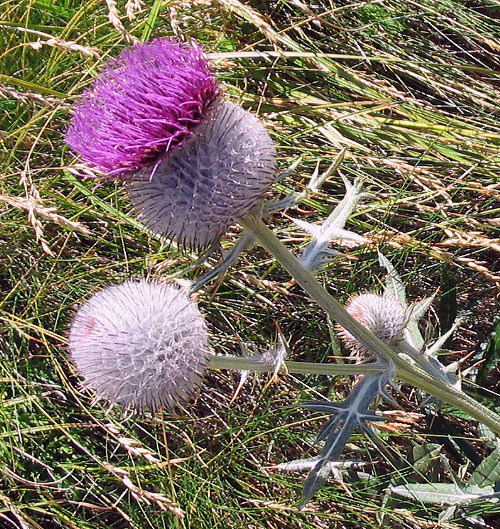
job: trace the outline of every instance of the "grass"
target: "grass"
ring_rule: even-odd
[[[118,410],[91,404],[91,394],[80,394],[74,368],[68,363],[64,337],[74,309],[95,290],[130,277],[165,276],[189,266],[193,257],[150,235],[135,219],[122,188],[75,177],[75,161],[62,142],[72,106],[107,57],[114,56],[128,43],[169,34],[199,39],[213,55],[213,63],[227,96],[258,113],[277,142],[281,169],[298,162],[297,168],[275,187],[275,195],[302,189],[314,171],[323,171],[346,149],[340,171],[350,179],[362,175],[372,195],[358,207],[348,227],[366,236],[371,244],[347,252],[328,267],[321,279],[343,301],[356,292],[379,287],[384,272],[377,264],[377,246],[391,260],[406,283],[411,301],[438,293],[428,323],[448,329],[457,313],[468,317],[450,344],[449,362],[465,358],[464,368],[484,361],[465,386],[485,404],[494,407],[498,339],[492,338],[498,268],[498,178],[500,132],[497,125],[498,3],[483,0],[465,3],[452,0],[341,2],[250,1],[146,2],[127,19],[124,2],[21,0],[0,3],[0,253],[0,527],[63,528],[281,528],[371,527],[418,528],[435,527],[442,509],[414,501],[402,501],[383,493],[392,485],[431,478],[415,475],[415,462],[408,458],[414,447],[429,442],[439,443],[450,468],[440,466],[438,480],[449,483],[452,470],[466,478],[491,449],[484,431],[446,406],[436,419],[417,406],[417,396],[406,386],[398,397],[401,407],[381,429],[382,453],[359,433],[349,446],[348,458],[364,461],[369,480],[352,471],[343,485],[332,481],[302,513],[296,509],[304,476],[273,471],[276,464],[318,453],[313,437],[324,420],[292,405],[317,395],[346,396],[349,380],[286,375],[270,386],[265,376],[251,377],[233,403],[238,374],[211,373],[200,398],[182,416],[122,417]],[[293,360],[322,360],[340,353],[324,315],[259,247],[244,255],[223,282],[212,282],[199,297],[218,353],[239,353],[239,342],[265,350],[279,326],[290,343]],[[334,175],[319,194],[271,220],[277,235],[297,250],[306,240],[289,219],[297,216],[312,222],[324,218],[344,195],[342,181]],[[492,528],[499,510],[494,503],[472,506]],[[457,527],[465,523],[457,511],[442,527]],[[237,237],[237,228],[226,237],[224,247]]]

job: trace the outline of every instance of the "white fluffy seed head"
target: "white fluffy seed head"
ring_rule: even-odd
[[[238,105],[223,99],[218,99],[209,108],[199,124],[183,145],[171,150],[163,161],[131,177],[128,188],[132,202],[142,222],[154,232],[176,239],[181,245],[191,248],[206,248],[219,239],[235,221],[243,217],[262,197],[276,179],[275,146],[267,131],[258,119]]]
[[[97,400],[106,399],[112,404],[118,403],[125,409],[133,408],[138,411],[150,410],[154,412],[161,408],[171,410],[189,400],[198,390],[210,354],[207,330],[202,316],[195,303],[189,300],[186,292],[171,284],[144,281],[128,281],[119,285],[108,287],[94,295],[77,311],[69,330],[69,350],[72,359],[84,381],[84,387],[94,389]]]
[[[406,307],[395,298],[389,295],[380,295],[372,293],[364,293],[355,296],[351,299],[346,308],[348,313],[361,324],[369,330],[382,341],[388,345],[394,345],[398,342],[403,339],[403,332],[407,323],[408,317]],[[347,346],[357,352],[367,352],[362,345],[354,336],[344,329],[341,329],[340,335]]]

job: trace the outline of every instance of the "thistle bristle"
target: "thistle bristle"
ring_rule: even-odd
[[[164,409],[172,410],[185,402],[197,392],[209,357],[208,336],[203,318],[195,303],[189,300],[186,293],[172,284],[142,281],[138,282],[128,281],[119,285],[108,287],[92,296],[77,312],[70,327],[68,347],[72,359],[84,381],[84,387],[94,389],[97,400],[106,399],[112,404],[119,404],[125,409],[133,408],[137,411]]]
[[[145,167],[161,157],[174,146],[182,144],[188,137],[218,93],[218,83],[198,43],[188,44],[165,38],[159,38],[147,43],[138,44],[124,50],[120,56],[107,62],[98,77],[76,105],[72,121],[66,135],[66,142],[73,151],[80,154],[84,162],[112,176],[122,176]]]
[[[265,128],[255,116],[230,101],[218,99],[211,106],[191,136],[182,146],[170,152],[162,163],[156,164],[132,178],[127,184],[132,202],[142,222],[154,232],[177,240],[181,245],[191,248],[206,248],[219,239],[234,222],[245,215],[262,197],[276,178],[275,147]]]
[[[395,298],[387,294],[381,295],[370,293],[364,293],[352,297],[346,308],[347,312],[382,341],[388,345],[394,345],[399,341],[403,339],[403,332],[408,320],[407,308]],[[340,327],[340,335],[346,346],[356,352],[366,352],[364,348],[361,344],[354,336],[344,329]]]

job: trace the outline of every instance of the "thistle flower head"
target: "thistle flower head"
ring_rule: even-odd
[[[196,43],[188,44],[165,38],[159,38],[148,43],[138,44],[126,49],[118,58],[108,61],[103,70],[90,89],[85,92],[80,103],[76,105],[74,115],[66,136],[66,141],[70,148],[81,155],[85,162],[112,176],[120,176],[147,166],[162,156],[173,146],[182,144],[188,137],[218,93],[218,84],[200,48]]]
[[[275,147],[266,130],[256,118],[242,108],[219,97],[217,83],[198,45],[181,43],[167,39],[158,39],[126,49],[117,59],[110,61],[76,107],[65,141],[72,149],[80,154],[85,162],[113,176],[121,177],[128,182],[132,200],[144,223],[157,233],[176,238],[182,245],[194,248],[204,248],[216,241],[235,221],[245,215],[275,180]]]
[[[119,285],[106,288],[92,296],[76,313],[69,331],[69,348],[71,357],[84,381],[84,387],[94,389],[97,399],[105,398],[113,404],[118,403],[125,409],[132,407],[138,411],[148,409],[154,412],[160,408],[173,409],[185,402],[197,391],[209,357],[208,336],[203,318],[196,305],[188,299],[186,292],[171,284],[142,281],[138,282],[128,281]]]
[[[381,295],[370,293],[364,293],[355,296],[351,299],[346,308],[348,313],[361,324],[369,330],[382,341],[388,345],[394,345],[399,341],[403,339],[403,332],[408,320],[407,308],[395,298],[387,294]],[[354,336],[344,329],[341,329],[340,335],[347,346],[355,351],[361,352],[365,352],[364,348],[357,340]]]
[[[223,99],[215,101],[182,147],[169,151],[163,162],[135,176],[128,183],[131,199],[143,223],[156,233],[177,238],[180,243],[191,248],[204,248],[216,241],[237,220],[243,217],[262,196],[276,179],[274,143],[258,119],[238,105]]]

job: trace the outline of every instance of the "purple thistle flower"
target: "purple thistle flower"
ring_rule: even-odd
[[[223,99],[218,99],[211,106],[191,135],[180,148],[171,150],[163,161],[134,176],[127,184],[132,201],[143,223],[156,233],[177,238],[180,243],[190,248],[205,248],[222,236],[235,221],[243,217],[262,197],[276,179],[275,146],[267,131],[258,119],[238,105]]]
[[[118,403],[125,409],[132,408],[141,411],[148,409],[154,412],[160,408],[173,409],[188,400],[197,392],[210,355],[207,330],[202,316],[195,303],[188,299],[186,292],[171,284],[143,281],[138,282],[128,281],[120,285],[108,287],[92,296],[77,312],[70,327],[68,344],[71,357],[84,381],[84,388],[91,388],[95,390],[97,400],[105,398],[113,404]]]
[[[238,106],[218,97],[218,85],[198,44],[189,45],[166,39],[157,39],[149,43],[136,45],[126,50],[116,59],[109,61],[104,70],[76,107],[74,116],[66,136],[67,144],[82,156],[85,162],[113,176],[120,176],[127,182],[132,200],[144,223],[155,232],[178,240],[184,246],[201,249],[210,246],[237,220],[245,215],[262,197],[276,178],[275,147],[266,130],[256,117]]]
[[[120,176],[146,167],[160,158],[174,146],[183,144],[218,94],[218,84],[198,43],[188,44],[160,37],[148,43],[136,45],[125,50],[118,58],[108,61],[103,70],[90,89],[84,93],[81,101],[76,106],[74,115],[66,136],[66,141],[70,148],[80,154],[86,163],[112,176]]]
[[[382,341],[388,345],[394,345],[403,339],[403,333],[408,321],[408,316],[406,307],[395,298],[387,294],[381,295],[370,293],[364,293],[355,296],[351,299],[346,308],[347,312]],[[347,346],[353,350],[361,353],[366,352],[365,348],[357,340],[354,336],[344,329],[340,328],[341,330],[340,335]]]

